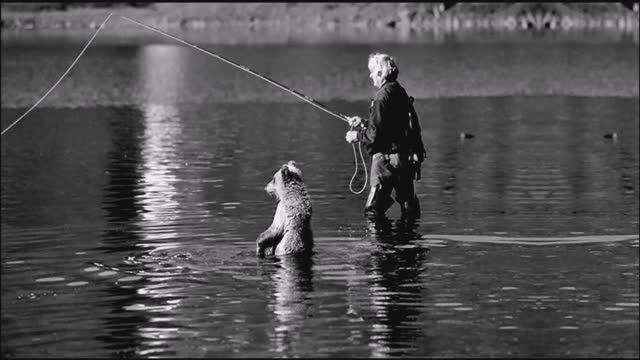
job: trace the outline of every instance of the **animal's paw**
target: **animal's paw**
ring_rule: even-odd
[[[259,244],[258,246],[257,244],[256,249],[256,255],[259,256],[263,255],[262,249],[261,251]]]
[[[256,254],[261,257],[274,255],[276,246],[267,246],[263,248],[260,247],[260,245],[257,245],[256,250]]]

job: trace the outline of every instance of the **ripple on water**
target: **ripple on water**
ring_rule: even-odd
[[[462,303],[456,302],[445,302],[441,303],[434,303],[434,306],[439,307],[459,307],[463,305]]]
[[[8,261],[3,264],[7,265],[22,264],[26,262],[23,260],[16,260],[14,261]]]
[[[466,321],[450,319],[441,319],[436,321],[438,324],[457,325],[468,325],[472,323],[470,321]]]
[[[617,306],[626,307],[639,307],[639,303],[616,303],[615,305]]]
[[[117,272],[115,271],[110,270],[108,271],[104,271],[97,274],[97,275],[102,277],[111,276],[117,274]]]
[[[577,326],[560,326],[559,329],[564,330],[578,330],[581,328]]]
[[[477,235],[454,235],[428,234],[422,236],[421,244],[426,245],[440,247],[446,246],[445,240],[452,241],[476,243],[487,243],[536,246],[549,246],[594,243],[607,243],[631,240],[638,241],[639,234],[623,235],[589,235],[565,237],[515,237],[499,236]]]
[[[35,280],[35,282],[43,282],[47,283],[52,282],[58,282],[63,281],[66,279],[63,277],[47,277],[45,278],[40,278]]]
[[[519,328],[516,326],[501,326],[497,328],[499,329],[497,330],[514,330]]]

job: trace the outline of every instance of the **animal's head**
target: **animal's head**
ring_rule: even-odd
[[[265,186],[265,191],[278,199],[280,198],[279,193],[284,190],[287,185],[293,182],[297,183],[302,181],[302,174],[300,170],[296,165],[294,161],[290,161],[287,163],[282,165],[280,169],[274,174],[272,180]]]

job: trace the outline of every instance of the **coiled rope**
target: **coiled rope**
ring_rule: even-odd
[[[350,180],[349,185],[349,190],[354,194],[361,194],[365,189],[367,185],[368,181],[368,174],[366,164],[362,152],[361,144],[362,143],[358,142],[358,149],[361,161],[362,162],[365,175],[365,181],[362,188],[358,191],[354,191],[352,185],[354,180],[357,175],[358,169],[358,162],[356,154],[355,144],[351,144],[352,146],[354,157],[355,166],[354,173]],[[354,130],[354,127],[351,127],[351,130]]]
[[[236,63],[222,56],[213,53],[163,31],[122,15],[117,15],[120,17],[152,31],[156,32],[222,61],[251,74],[287,92],[312,105],[348,123],[349,123],[348,117],[342,114],[334,112],[315,100],[305,95],[283,85],[246,67]],[[0,135],[4,135],[7,131],[19,122],[37,106],[41,102],[46,98],[49,94],[62,80],[67,75],[114,13],[110,13],[107,17],[101,24],[93,35],[72,63],[62,75],[46,93],[33,105],[23,114],[5,129],[4,129]],[[352,145],[354,155],[355,169],[354,173],[349,183],[349,188],[352,193],[359,194],[365,190],[368,180],[368,175],[360,143],[358,143],[358,148],[365,173],[365,182],[362,188],[358,191],[353,190],[352,185],[358,171],[358,160],[355,148],[355,144]]]

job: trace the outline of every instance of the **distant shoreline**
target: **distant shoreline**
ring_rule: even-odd
[[[212,34],[212,42],[258,42],[261,38],[278,40],[333,37],[338,41],[362,36],[377,37],[390,40],[460,32],[489,31],[527,33],[595,32],[629,34],[638,39],[638,15],[637,2],[631,10],[617,3],[603,5],[548,3],[535,4],[527,3],[516,3],[504,5],[461,3],[448,9],[441,3],[233,3],[155,3],[142,7],[121,6],[103,7],[84,7],[47,11],[24,11],[18,3],[8,6],[5,2],[2,9],[2,34],[4,38],[23,33],[59,34],[93,32],[111,12],[127,16],[163,30],[197,34]],[[111,20],[105,27],[111,34],[130,35],[140,27],[121,18]]]

